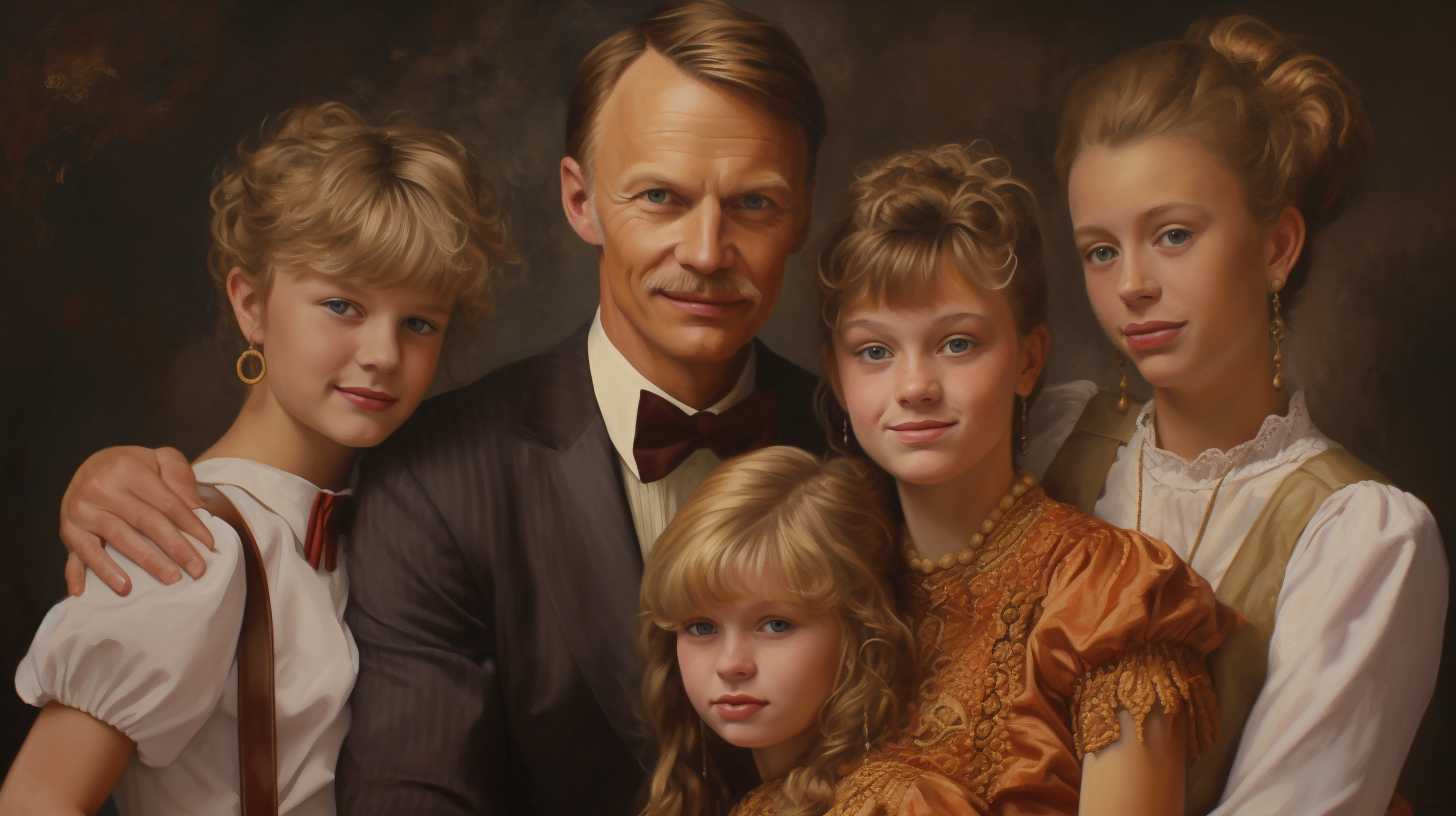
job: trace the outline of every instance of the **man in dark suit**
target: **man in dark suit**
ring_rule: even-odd
[[[360,673],[353,695],[353,726],[339,761],[341,813],[426,813],[623,814],[634,809],[652,750],[637,713],[638,675],[634,644],[643,558],[677,507],[721,458],[773,442],[822,451],[825,439],[811,412],[814,379],[753,339],[775,308],[787,258],[800,249],[809,231],[814,161],[826,124],[820,95],[798,48],[780,28],[722,3],[707,0],[662,8],[593,49],[578,70],[568,111],[567,155],[561,162],[562,204],[575,232],[598,249],[601,306],[594,321],[553,348],[425,404],[403,430],[365,460],[349,554],[351,598],[347,619],[360,650]],[[127,480],[156,479],[149,467],[131,467]]]

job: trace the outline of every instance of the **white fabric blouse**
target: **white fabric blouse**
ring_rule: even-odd
[[[1294,547],[1279,598],[1265,684],[1249,715],[1217,814],[1223,816],[1265,814],[1367,816],[1384,812],[1436,680],[1447,600],[1448,570],[1438,529],[1427,507],[1411,494],[1377,482],[1360,482],[1338,491],[1324,501]],[[1261,509],[1284,478],[1312,456],[1337,445],[1312,426],[1302,393],[1294,394],[1286,416],[1268,416],[1255,438],[1226,452],[1209,449],[1190,462],[1157,446],[1149,402],[1138,419],[1135,436],[1119,450],[1093,514],[1124,529],[1136,527],[1138,452],[1144,441],[1141,531],[1162,540],[1186,560],[1218,479],[1226,475],[1191,566],[1217,588]],[[1097,387],[1082,381],[1045,388],[1031,419],[1034,436],[1025,464],[1041,476]]]
[[[641,481],[633,453],[637,414],[641,391],[649,391],[665,399],[690,416],[698,411],[672,397],[641,374],[611,342],[602,328],[599,308],[588,335],[588,362],[595,396],[613,446],[618,453],[622,479],[644,562],[656,540],[681,505],[721,461],[710,449],[698,449],[665,477],[650,484]],[[710,413],[722,413],[753,394],[756,386],[756,350],[751,344],[749,357],[735,385],[726,396],[705,410]]]
[[[49,611],[16,675],[16,688],[23,700],[38,707],[53,700],[86,712],[114,726],[138,744],[136,754],[112,793],[122,814],[223,814],[240,812],[236,651],[245,599],[241,541],[230,526],[199,510],[218,546],[215,553],[197,544],[208,566],[203,576],[165,587],[116,550],[109,553],[132,579],[131,594],[119,597],[90,572],[83,596],[67,598]],[[318,488],[299,477],[247,459],[221,458],[200,462],[193,468],[199,482],[214,483],[234,503],[256,538],[267,573],[273,622],[280,814],[310,816],[335,814],[334,777],[337,756],[350,719],[347,702],[359,667],[356,646],[343,620],[348,587],[342,551],[334,573],[309,567],[302,545]]]

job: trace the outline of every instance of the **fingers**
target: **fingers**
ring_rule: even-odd
[[[71,551],[66,570],[68,586],[68,592],[79,596],[84,588],[84,574],[80,577],[79,586],[72,584],[72,561],[79,560],[84,567],[94,572],[118,595],[124,596],[130,593],[131,585],[129,577],[106,552],[100,538],[72,530],[67,537],[67,531],[63,531],[63,538],[67,539],[67,546]]]
[[[162,482],[172,493],[175,500],[164,503],[150,502],[164,512],[180,530],[194,537],[215,551],[216,547],[210,531],[202,521],[191,511],[202,507],[202,503],[197,487],[196,478],[187,459],[174,448],[162,448],[155,451]],[[158,544],[168,549],[163,541]]]
[[[85,567],[75,552],[71,551],[68,555],[65,571],[68,595],[77,597],[83,594],[85,586]]]
[[[171,507],[197,526],[206,527],[170,490],[164,487],[159,490],[150,484],[145,488],[150,492],[145,495],[133,494],[128,498],[118,497],[115,505],[126,527],[114,532],[145,547],[147,558],[161,560],[175,575],[175,565],[179,566],[195,579],[205,572],[205,563],[197,549],[175,525],[173,516],[157,508],[159,504]],[[165,580],[164,576],[136,556],[111,536],[104,539],[134,560],[148,572],[161,580]]]

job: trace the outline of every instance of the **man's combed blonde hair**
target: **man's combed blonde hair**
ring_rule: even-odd
[[[467,151],[455,138],[431,129],[400,124],[372,125],[348,106],[331,102],[289,111],[268,128],[257,146],[239,145],[239,163],[225,170],[212,193],[212,245],[209,256],[210,271],[224,295],[228,271],[237,266],[250,274],[266,293],[276,272],[309,270],[331,276],[346,276],[382,285],[409,284],[455,298],[457,312],[468,315],[488,312],[491,280],[501,265],[514,260],[499,215]]]
[[[831,806],[840,769],[863,755],[865,727],[873,742],[895,726],[897,701],[909,684],[914,668],[912,635],[896,609],[889,581],[899,567],[885,478],[854,458],[825,461],[797,448],[776,446],[729,460],[712,473],[682,507],[655,544],[642,581],[639,647],[644,668],[643,697],[645,716],[657,736],[658,759],[651,776],[646,816],[697,816],[721,811],[726,798],[722,779],[710,762],[707,781],[700,776],[703,759],[703,724],[684,691],[676,653],[676,630],[712,604],[741,596],[768,574],[776,576],[797,600],[812,609],[832,612],[845,629],[834,689],[817,717],[818,733],[805,764],[790,773],[783,784],[788,816],[822,814]]]

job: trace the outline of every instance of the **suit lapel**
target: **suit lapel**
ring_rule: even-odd
[[[621,483],[618,461],[595,400],[587,358],[585,328],[543,356],[522,393],[517,429],[544,444],[531,453],[538,460],[520,471],[522,544],[539,552],[541,579],[579,672],[585,677],[607,718],[646,770],[651,757],[646,726],[638,719],[640,682],[635,646],[642,564],[640,550]]]

